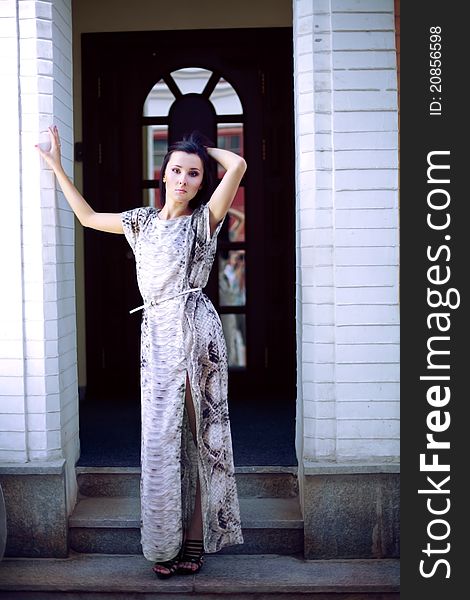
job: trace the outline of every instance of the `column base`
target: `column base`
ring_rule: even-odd
[[[305,558],[312,559],[395,558],[399,556],[399,492],[400,488],[399,467],[396,463],[375,464],[319,463],[304,461],[304,548]]]
[[[7,535],[5,553],[5,557],[49,557],[62,558],[68,556],[68,518],[66,506],[65,459],[50,461],[36,461],[25,463],[0,463],[0,482],[5,500],[7,527]]]

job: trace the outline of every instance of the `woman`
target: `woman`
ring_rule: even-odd
[[[227,353],[220,320],[211,302],[201,290],[206,284],[215,255],[216,239],[246,169],[245,160],[232,152],[203,145],[201,136],[195,134],[171,147],[162,164],[160,186],[163,209],[144,207],[120,213],[95,213],[67,177],[61,165],[59,133],[55,126],[48,129],[51,145],[47,152],[37,146],[40,154],[54,172],[68,202],[82,225],[106,232],[124,234],[135,255],[138,284],[145,304],[131,312],[143,309],[141,332],[142,439],[141,444],[141,540],[144,556],[155,563],[153,569],[159,577],[169,577],[175,573],[196,573],[203,566],[204,552],[216,552],[225,546],[243,543],[235,478],[227,398]],[[227,172],[211,194],[211,160],[217,161]]]

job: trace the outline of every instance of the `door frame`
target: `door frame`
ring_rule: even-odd
[[[278,302],[280,294],[286,294],[287,315],[282,315],[289,326],[284,328],[284,363],[279,358],[271,364],[271,377],[267,378],[271,393],[288,394],[295,403],[296,365],[295,322],[295,220],[293,119],[294,107],[292,98],[291,123],[292,139],[283,138],[283,143],[291,147],[283,152],[291,155],[290,163],[283,169],[279,138],[282,124],[272,116],[281,109],[274,79],[275,71],[293,76],[292,53],[285,53],[286,38],[292,44],[292,28],[168,31],[157,32],[159,45],[172,44],[176,38],[183,40],[186,49],[204,40],[213,56],[217,56],[217,49],[243,40],[243,44],[231,61],[231,69],[241,71],[256,62],[270,64],[270,69],[258,68],[257,80],[250,84],[259,86],[260,93],[255,95],[261,103],[261,122],[245,122],[245,126],[258,142],[247,146],[245,155],[248,165],[255,163],[254,152],[263,153],[261,170],[248,168],[245,176],[252,189],[260,189],[264,195],[261,201],[251,201],[251,226],[264,237],[263,230],[268,224],[273,232],[282,227],[289,228],[287,250],[271,247],[259,248],[259,254],[276,262],[282,261],[287,275],[281,290],[271,294],[274,285],[266,285],[257,310],[262,310],[267,302]],[[156,59],[159,52],[155,45],[155,32],[82,34],[83,96],[83,152],[86,163],[84,170],[84,194],[95,209],[119,212],[124,209],[117,196],[107,195],[107,183],[110,174],[100,173],[99,163],[103,152],[112,151],[112,147],[104,148],[101,141],[100,118],[108,107],[102,104],[101,110],[89,110],[106,94],[101,87],[101,73],[104,67],[126,56],[124,50],[131,42],[137,44]],[[103,358],[90,341],[101,328],[100,316],[107,308],[102,298],[96,295],[94,283],[87,266],[99,256],[104,243],[113,245],[117,255],[122,255],[125,246],[114,241],[103,241],[101,233],[85,231],[85,263],[87,350],[88,375],[93,378],[93,369]],[[274,322],[266,325],[262,333],[252,340],[252,350],[258,357],[258,369],[268,371],[270,358],[276,354],[271,350],[279,343],[276,334],[279,324]],[[290,189],[291,203],[281,201],[277,211],[268,212],[267,207],[283,185]],[[165,62],[164,71],[175,70],[190,65],[180,57],[182,51],[179,45],[172,59]],[[250,384],[250,391],[254,396],[268,392],[260,378],[254,377]],[[256,270],[253,266],[251,275],[247,271],[247,286],[256,285]],[[139,155],[131,158],[134,173],[139,173]],[[231,372],[229,379],[236,394],[237,385],[236,373]],[[140,296],[129,299],[130,308],[140,303]],[[276,56],[277,61],[274,66],[273,51],[277,46],[282,47]],[[194,60],[200,68],[205,66],[202,60]],[[156,83],[155,71],[148,77]],[[108,264],[107,276],[113,276]],[[205,68],[214,69],[213,61]],[[139,356],[138,349],[133,349],[135,356]],[[136,206],[143,204],[140,198]],[[284,80],[289,84],[288,75]]]

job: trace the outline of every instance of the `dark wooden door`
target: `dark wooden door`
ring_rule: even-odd
[[[243,237],[234,237],[231,219],[227,219],[219,236],[218,253],[206,291],[216,307],[225,326],[235,332],[238,341],[231,340],[239,355],[230,367],[229,382],[231,400],[252,398],[295,401],[295,317],[294,313],[295,249],[292,30],[288,28],[93,34],[82,35],[83,132],[84,194],[96,211],[119,212],[158,200],[158,181],[146,168],[149,154],[146,140],[151,140],[155,161],[161,148],[191,128],[200,129],[221,144],[234,143],[249,164],[241,188],[244,216]],[[87,392],[93,396],[128,395],[138,400],[140,313],[129,315],[129,310],[142,303],[136,284],[134,259],[124,237],[85,230],[85,251],[87,366]],[[222,286],[232,268],[231,262],[243,261],[244,300],[227,303],[222,296]],[[241,109],[234,115],[219,107],[211,111],[209,99],[211,92],[220,81],[235,90]],[[150,94],[158,82],[176,98],[166,114],[156,114],[146,109]],[[203,90],[185,92],[182,80],[192,68],[209,73]]]

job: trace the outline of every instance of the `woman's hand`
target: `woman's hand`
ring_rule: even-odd
[[[89,227],[101,231],[122,234],[123,230],[120,213],[98,213],[93,210],[67,176],[62,167],[61,163],[60,146],[61,146],[57,126],[50,126],[48,130],[50,142],[50,146],[48,150],[42,149],[37,143],[36,147],[40,155],[49,166],[53,169],[58,182],[63,192],[65,197],[77,218],[84,227]]]
[[[226,171],[219,184],[213,193],[208,203],[209,209],[210,230],[211,236],[217,225],[227,213],[234,198],[246,169],[246,163],[244,159],[238,155],[228,150],[208,147],[207,150],[208,154],[220,164]]]
[[[49,126],[48,130],[49,136],[50,146],[48,150],[42,149],[39,144],[35,145],[40,155],[49,166],[55,171],[62,169],[61,160],[61,145],[58,130],[56,126]]]

